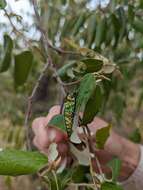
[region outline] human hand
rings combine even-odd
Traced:
[[[108,166],[107,168],[107,163],[115,156],[121,160],[122,162],[121,170],[119,180],[120,180],[122,181],[126,179],[133,173],[137,166],[139,161],[140,155],[140,150],[139,145],[134,143],[119,135],[111,129],[109,137],[106,142],[103,150],[100,150],[96,149],[96,142],[95,135],[97,130],[101,128],[109,126],[108,125],[108,123],[101,119],[97,117],[95,117],[93,121],[88,125],[88,127],[90,130],[92,138],[91,142],[94,149],[94,153],[98,159],[100,163],[102,171],[107,174],[111,174],[111,170]],[[99,173],[97,164],[95,160],[93,160],[94,169]],[[84,134],[81,134],[81,138],[82,136]]]
[[[67,141],[67,134],[62,132],[61,131],[61,130],[53,126],[47,126],[50,120],[56,115],[60,113],[60,106],[53,106],[50,110],[47,116],[48,117],[40,117],[35,119],[32,124],[32,128],[35,136],[34,135],[33,143],[41,152],[47,155],[48,155],[49,146],[53,143],[55,143],[57,144],[57,148],[59,155],[59,156],[61,159],[61,164],[62,162],[65,166],[66,165],[71,161],[69,149]]]
[[[106,143],[105,144],[104,150],[97,150],[95,147],[95,141],[94,137],[97,130],[101,128],[105,127],[108,125],[106,122],[99,118],[95,117],[94,119],[88,126],[90,130],[92,138],[92,147],[94,147],[94,152],[98,159],[101,165],[102,169],[104,173],[111,173],[111,170],[107,167],[107,163],[114,157],[112,156],[117,156],[122,162],[122,166],[120,178],[122,180],[126,179],[135,169],[138,163],[139,159],[139,146],[135,144],[120,136],[113,131],[111,129],[110,135]],[[46,127],[50,120],[56,115],[60,113],[60,106],[55,106],[51,108],[47,117],[42,117],[38,118],[33,121],[32,126],[35,136],[33,141],[35,146],[44,153],[48,155],[48,149],[51,143],[55,142],[58,146],[59,155],[65,164],[69,163],[71,159],[68,145],[68,141],[67,134],[62,132],[61,130],[53,126],[50,126]],[[93,161],[94,168],[96,172],[99,172],[95,161]],[[79,137],[81,138],[84,136],[80,132]]]

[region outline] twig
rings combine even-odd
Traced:
[[[98,169],[101,176],[103,180],[105,180],[104,177],[102,169],[99,161],[96,155],[95,154],[95,159],[97,166]]]
[[[82,78],[80,79],[79,80],[67,83],[63,83],[64,86],[70,86],[75,85],[81,82]]]
[[[42,72],[39,77],[39,79],[38,79],[34,88],[31,95],[28,99],[28,106],[26,115],[25,120],[26,137],[27,141],[27,148],[30,149],[31,149],[30,141],[29,134],[30,136],[29,131],[28,122],[31,114],[33,102],[35,101],[36,95],[39,90],[40,87],[43,80],[43,79],[47,73],[47,71],[49,67],[49,63],[48,61],[44,68]]]
[[[47,37],[48,36],[46,31],[43,27],[41,21],[40,16],[38,12],[38,7],[36,1],[37,0],[31,0],[31,1],[33,5],[34,10],[37,22],[37,27],[41,33],[43,40],[45,43],[47,47],[48,48],[49,48],[55,51],[60,54],[67,54],[76,55],[80,55],[80,53],[71,51],[66,51],[60,48],[58,48],[52,45],[49,41]]]
[[[85,138],[86,142],[85,141],[86,145],[86,146],[88,150],[89,157],[90,167],[90,171],[91,175],[94,185],[94,186],[96,189],[97,190],[98,190],[98,187],[96,181],[94,177],[95,176],[93,172],[92,159],[90,153],[90,148],[89,139],[88,132],[87,132],[85,127],[83,127],[83,129],[86,139]]]
[[[66,96],[66,92],[62,81],[58,74],[56,69],[54,65],[50,56],[49,56],[48,60],[49,58],[49,66],[51,70],[52,70],[57,81],[60,85],[61,89],[61,91],[64,97]]]
[[[24,123],[26,138],[26,148],[29,150],[31,150],[31,147],[30,134],[28,123],[31,113],[32,107],[32,101],[30,97],[28,100],[28,103],[27,110]]]
[[[59,190],[59,186],[58,181],[56,174],[54,170],[52,170],[52,173],[55,180],[56,185],[56,189]]]
[[[92,146],[92,142],[91,141],[92,137],[89,129],[87,125],[85,126],[87,131],[87,132],[89,139],[88,137],[89,145],[89,146],[91,153],[94,153]],[[96,155],[95,154],[95,159],[97,166],[99,172],[103,179],[104,181],[104,177],[102,169],[99,161]]]
[[[50,65],[54,64],[52,62],[52,60],[49,56],[48,61],[39,77],[39,78],[33,90],[31,95],[28,99],[28,106],[26,115],[25,120],[26,135],[27,143],[27,148],[30,149],[31,149],[30,137],[30,133],[29,129],[28,122],[29,121],[32,109],[33,102],[36,100],[36,94],[37,94],[39,90],[44,77],[46,76],[44,75],[46,75],[49,68],[50,66],[51,68],[56,76],[55,76],[57,80],[61,87],[61,90],[64,96],[66,95],[65,91],[63,87],[62,82],[60,78],[57,73],[56,69]]]
[[[7,9],[3,9],[4,12],[10,23],[14,31],[16,31],[18,34],[19,32],[13,23],[11,19],[11,18],[6,10]]]
[[[27,40],[23,33],[19,31],[13,23],[11,18],[6,9],[3,9],[4,12],[6,17],[7,17],[9,21],[11,26],[12,26],[13,30],[13,31],[17,36],[17,34],[21,36],[22,37],[24,42],[26,43],[24,44],[31,46],[31,42],[30,44],[29,40]]]
[[[86,138],[86,145],[88,149],[89,155],[90,166],[92,179],[93,179],[93,182],[96,188],[98,189],[98,188],[97,184],[99,182],[100,184],[100,182],[97,176],[94,175],[94,173],[92,163],[92,159],[90,154],[93,153],[94,153],[92,146],[92,144],[91,139],[92,139],[90,131],[87,125],[86,124],[83,128],[84,133]],[[95,154],[95,159],[97,166],[98,169],[101,176],[103,180],[105,180],[101,166],[99,161],[96,155]],[[81,118],[78,119],[81,121]],[[94,176],[96,177],[94,180]],[[96,182],[97,180],[97,183]]]
[[[44,49],[45,47],[45,52],[47,53],[48,48],[51,48],[53,50],[60,51],[59,49],[51,45],[48,38],[47,39],[47,34],[45,30],[43,28],[41,22],[40,16],[38,12],[38,7],[36,1],[37,0],[31,0],[31,1],[33,5],[34,10],[37,22],[37,27],[40,31],[41,33],[41,37],[43,41],[45,46]],[[64,89],[63,84],[59,76],[58,75],[57,71],[52,61],[52,59],[50,55],[46,54],[45,56],[48,56],[49,67],[50,67],[54,74],[55,78],[56,78],[58,83],[61,85],[61,89],[64,96],[66,95],[66,93]]]

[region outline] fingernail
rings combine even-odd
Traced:
[[[56,136],[56,132],[54,130],[50,132],[49,141],[51,141],[51,142],[55,140]]]

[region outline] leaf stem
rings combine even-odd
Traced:
[[[94,186],[96,189],[97,190],[98,190],[98,187],[95,179],[94,176],[92,163],[92,159],[90,155],[90,146],[89,141],[88,130],[86,130],[87,128],[85,127],[87,126],[83,127],[83,129],[86,139],[85,138],[86,142],[85,141],[86,145],[86,146],[88,150],[89,157],[90,167],[90,171]]]
[[[94,153],[92,146],[92,142],[91,141],[92,137],[89,129],[87,125],[85,126],[87,131],[87,132],[89,139],[88,137],[89,145],[89,146],[91,153]],[[104,181],[104,177],[102,169],[99,161],[96,155],[95,154],[95,159],[97,166],[98,169],[100,174]]]
[[[52,173],[54,177],[56,185],[56,189],[59,190],[58,180],[56,174],[54,170],[52,170]]]

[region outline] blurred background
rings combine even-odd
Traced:
[[[41,23],[47,32],[49,40],[54,46],[66,49],[73,48],[77,45],[95,50],[114,62],[119,68],[122,73],[116,72],[114,75],[111,82],[106,81],[103,87],[105,90],[103,106],[99,115],[106,120],[111,122],[116,129],[120,133],[136,142],[142,142],[143,124],[143,111],[142,107],[143,97],[143,0],[51,0],[37,0],[39,13],[41,17]],[[4,148],[8,147],[20,149],[25,149],[25,143],[24,120],[27,106],[27,99],[31,93],[44,66],[45,62],[43,51],[41,36],[39,31],[36,26],[36,20],[32,4],[30,0],[8,0],[6,1],[0,0],[0,147]],[[31,120],[38,116],[43,116],[47,114],[49,109],[52,105],[60,103],[60,98],[59,87],[49,71],[43,81],[43,85],[36,97],[36,100],[33,106],[33,112]],[[20,190],[24,189],[31,190],[40,190],[42,187],[38,180],[31,177],[21,177],[15,178],[3,177],[0,183],[0,190],[5,190],[9,189],[16,190]],[[25,79],[20,83],[17,82],[17,78],[24,75],[24,69],[19,69],[16,73],[15,65],[16,55],[20,55],[27,50],[32,53],[32,58],[31,65],[27,71]],[[60,57],[54,54],[54,59],[57,69],[71,61],[68,56]],[[62,80],[71,80],[74,76],[74,71],[70,69],[61,74]]]

